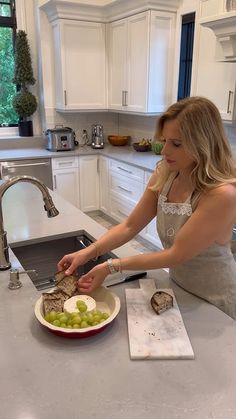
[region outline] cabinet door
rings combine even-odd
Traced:
[[[99,157],[94,155],[92,156],[84,156],[79,158],[80,182],[80,206],[82,211],[87,212],[99,209],[99,180],[98,161]]]
[[[127,19],[122,19],[122,20],[109,24],[108,29],[109,55],[109,108],[111,109],[122,110],[125,98],[126,69],[127,55]]]
[[[53,189],[66,200],[77,207],[79,207],[79,175],[78,168],[63,168],[65,169],[54,170],[53,173]]]
[[[110,211],[110,199],[109,188],[110,190],[109,183],[109,161],[110,160],[105,157],[101,156],[99,158],[99,178],[100,186],[99,191],[100,189],[100,210],[104,212],[105,214],[109,215]]]
[[[53,23],[55,62],[56,84],[55,92],[56,96],[56,108],[62,110],[85,109],[106,109],[105,53],[105,24],[93,22],[89,22],[61,19],[59,19]]]
[[[196,88],[193,94],[204,96],[212,100],[219,110],[223,120],[235,120],[236,116],[235,107],[235,84],[236,78],[235,69],[236,63],[216,62],[216,38],[212,30],[208,28],[200,27],[199,48],[199,53],[196,80]]]
[[[127,34],[127,55],[126,76],[125,99],[125,110],[137,112],[147,112],[148,80],[148,69],[149,47],[149,19],[150,13],[146,12],[129,17],[127,20],[128,29]]]

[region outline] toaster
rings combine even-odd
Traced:
[[[75,139],[75,132],[70,128],[56,125],[55,128],[51,129],[47,129],[45,133],[47,138],[47,145],[46,149],[50,151],[68,151],[73,150],[78,143]]]

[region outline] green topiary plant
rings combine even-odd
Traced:
[[[27,136],[33,135],[32,122],[27,120],[37,109],[37,102],[36,98],[28,89],[28,85],[34,85],[36,80],[33,75],[33,71],[30,50],[26,32],[22,30],[19,30],[16,35],[15,54],[15,72],[13,82],[19,86],[19,90],[16,94],[13,99],[13,106],[20,118],[19,125],[19,129],[20,135]]]

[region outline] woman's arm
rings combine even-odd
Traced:
[[[92,245],[80,251],[66,255],[58,262],[58,270],[62,270],[67,269],[66,274],[71,275],[78,266],[99,255],[101,255],[118,247],[126,243],[140,232],[155,216],[157,212],[157,193],[155,193],[148,188],[156,182],[156,172],[151,177],[147,186],[140,200],[128,218],[122,223],[112,228],[107,232],[97,241],[95,245]]]
[[[197,208],[189,219],[177,233],[174,244],[170,248],[159,252],[155,252],[114,260],[113,264],[116,270],[119,270],[120,262],[123,270],[145,270],[172,267],[179,265],[194,257],[215,242],[221,242],[222,237],[227,237],[229,242],[232,233],[232,229],[236,219],[236,188],[232,185],[225,185],[206,193],[199,202]],[[82,292],[89,292],[101,284],[109,272],[106,262],[96,267],[87,274],[83,276],[79,282],[79,287]]]

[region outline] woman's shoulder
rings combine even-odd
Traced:
[[[234,207],[236,212],[236,184],[229,183],[227,184],[223,184],[207,190],[205,193],[201,194],[201,196],[200,201],[205,202],[218,203],[224,207],[230,206]]]

